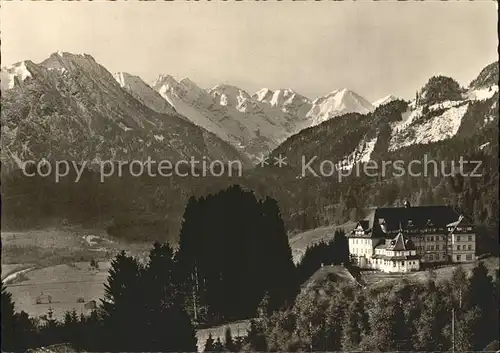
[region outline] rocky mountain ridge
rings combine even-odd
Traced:
[[[142,160],[148,157],[174,160],[205,157],[209,160],[246,160],[236,149],[213,134],[186,120],[152,91],[148,91],[148,100],[121,87],[112,74],[99,64],[89,55],[80,55],[60,52],[54,54],[39,64],[28,61],[16,64],[13,69],[2,70],[2,108],[1,113],[2,151],[1,158],[3,167],[8,168],[26,160],[71,160],[77,163],[107,160]],[[128,82],[135,81],[134,92],[138,86],[144,87],[137,78],[128,77]]]
[[[468,88],[461,88],[453,79],[440,76],[433,77],[423,88],[418,91],[416,99],[410,102],[399,100],[393,100],[383,105],[379,105],[374,111],[367,114],[359,114],[349,113],[323,123],[294,135],[272,152],[274,156],[281,154],[288,156],[293,164],[298,164],[302,155],[318,156],[322,159],[326,158],[336,164],[337,168],[352,168],[356,163],[369,161],[374,155],[393,153],[403,148],[418,145],[425,145],[449,139],[455,136],[477,134],[488,126],[498,123],[498,85],[492,78],[498,77],[498,63],[493,63],[483,70]]]

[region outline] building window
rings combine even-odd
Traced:
[[[457,245],[457,251],[460,251],[460,245]]]
[[[470,260],[468,261],[472,260],[472,254],[467,254],[466,256],[466,260]]]
[[[471,251],[472,249],[472,245],[468,245],[468,250]]]
[[[461,261],[461,255],[457,255],[456,257],[457,261]]]
[[[472,241],[472,237],[470,234],[468,237],[468,241]]]
[[[460,236],[456,236],[456,241],[460,241]]]
[[[434,241],[434,237],[432,235],[430,238],[430,241]]]
[[[434,260],[434,258],[432,254],[429,255],[429,260],[432,261]]]

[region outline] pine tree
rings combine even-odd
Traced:
[[[214,345],[214,350],[212,351],[217,352],[223,352],[224,348],[224,347],[220,339],[220,337],[217,337],[217,339]]]
[[[351,304],[350,304],[346,314],[346,318],[343,327],[342,346],[342,350],[347,351],[355,350],[359,349],[362,339],[368,332],[369,328],[368,315],[365,311],[364,302],[364,298],[360,293]]]
[[[442,299],[442,293],[435,291],[431,293],[425,293],[425,295],[422,299],[422,312],[416,323],[416,334],[414,338],[415,344],[415,349],[418,351],[445,351],[445,340],[443,333],[448,322],[449,313],[443,300]]]
[[[209,335],[206,341],[204,349],[204,352],[212,352],[215,350],[214,341],[213,337],[211,333],[209,333]]]
[[[104,298],[101,306],[107,338],[106,342],[107,346],[106,349],[115,350],[134,351],[141,348],[140,337],[147,337],[147,331],[148,327],[144,325],[145,321],[143,308],[144,298],[142,295],[144,291],[140,283],[142,268],[135,258],[127,256],[125,252],[121,251],[112,262],[107,281],[104,286],[105,288]]]
[[[370,318],[370,335],[366,335],[362,343],[363,350],[386,351],[392,351],[407,350],[408,342],[409,338],[405,322],[404,312],[400,301],[393,298],[380,298],[375,305],[373,314]]]
[[[12,295],[6,290],[2,280],[1,285],[1,322],[2,326],[1,335],[1,341],[2,351],[15,351],[19,346],[18,337],[16,337],[16,320],[14,308],[14,304],[12,300]]]
[[[452,277],[450,282],[452,291],[452,295],[454,299],[456,307],[460,310],[462,308],[463,304],[468,288],[468,284],[469,284],[468,280],[467,275],[462,266],[457,266],[452,273]]]
[[[228,189],[204,198],[191,198],[186,208],[180,234],[179,247],[176,257],[184,294],[191,316],[199,318],[200,309],[204,308],[208,319],[213,325],[224,321],[245,318],[255,314],[256,309],[265,292],[269,293],[271,310],[277,308],[293,298],[297,289],[294,266],[286,232],[277,202],[269,198],[260,202],[251,191],[244,191],[240,186],[233,186]]]
[[[249,348],[249,350],[257,352],[263,352],[268,350],[266,339],[261,323],[255,320],[250,320],[250,327],[248,331],[247,335],[245,339],[245,346]]]
[[[469,310],[456,322],[455,341],[455,347],[456,351],[462,352],[475,351],[480,351],[486,346],[479,342],[477,335],[480,331],[481,312],[479,308],[474,307]]]
[[[230,327],[228,326],[225,331],[225,335],[224,346],[225,350],[229,352],[235,352],[235,347]]]
[[[480,262],[472,271],[470,279],[470,305],[479,311],[479,319],[477,332],[475,332],[475,340],[474,349],[478,350],[482,349],[494,339],[498,337],[499,326],[498,311],[499,302],[495,301],[495,285],[492,277],[488,274],[488,270],[482,262]]]

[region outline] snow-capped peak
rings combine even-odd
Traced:
[[[175,78],[170,75],[159,75],[157,79],[155,80],[154,85],[154,86],[158,86],[164,84],[176,84],[177,86],[178,82],[175,79]]]
[[[251,100],[250,95],[245,91],[237,87],[227,84],[220,84],[215,86],[207,92],[216,100],[219,105],[236,107],[240,111],[246,110],[248,108],[246,103]]]
[[[116,80],[120,85],[121,87],[125,87],[126,85],[126,76],[128,76],[128,74],[123,72],[118,72],[113,75]]]
[[[180,80],[179,83],[185,87],[189,90],[202,90],[197,84],[190,79],[186,77]]]
[[[12,89],[17,84],[32,76],[32,75],[27,66],[25,61],[14,64],[11,68],[2,68],[1,73],[1,89],[4,90]]]
[[[372,103],[373,106],[376,107],[384,105],[397,99],[396,97],[390,94]]]
[[[268,88],[262,88],[254,94],[252,95],[252,99],[253,98],[260,102],[265,101],[269,101],[273,95],[274,93],[273,91]]]
[[[357,113],[366,114],[374,110],[375,107],[367,100],[356,93],[345,88],[341,89],[335,90],[323,97],[318,98],[312,103],[313,105],[311,109],[307,114],[308,118],[312,119],[313,125],[316,125],[333,117],[348,113],[356,112]]]

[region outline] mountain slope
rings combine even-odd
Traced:
[[[374,110],[374,106],[369,102],[358,94],[347,89],[340,90],[335,90],[329,94],[315,100],[311,109],[305,116],[311,119],[312,125],[316,125],[335,117],[349,113],[357,113],[366,114]]]
[[[170,159],[174,160],[206,157],[210,160],[215,159],[227,160],[240,159],[240,154],[232,147],[206,131],[182,119],[177,113],[161,114],[148,108],[121,87],[112,75],[89,55],[76,55],[68,53],[55,53],[38,65],[28,60],[16,66],[15,74],[23,68],[21,76],[12,74],[12,70],[3,73],[14,77],[2,92],[2,109],[1,114],[3,147],[2,152],[2,165],[9,166],[14,161],[30,159],[36,160],[44,158],[48,160],[65,159],[77,162],[88,161],[145,159],[149,156],[153,159]]]
[[[475,79],[470,83],[469,88],[467,95],[470,99],[483,100],[491,98],[499,89],[498,85],[499,79],[499,65],[498,61],[489,65],[482,70],[476,79]]]
[[[392,95],[388,95],[388,96],[382,98],[372,103],[373,106],[376,107],[389,103],[397,99],[396,97]]]
[[[304,129],[336,116],[351,112],[366,114],[375,108],[362,97],[355,93],[346,89],[342,90],[337,90],[312,102],[307,98],[290,89],[280,89],[273,91],[265,87],[252,95],[237,87],[227,84],[220,84],[208,90],[203,90],[187,78],[178,82],[170,76],[166,75],[158,78],[153,87],[166,100],[181,114],[185,116],[194,123],[214,133],[224,140],[236,146],[252,157],[268,152],[277,146],[290,136]]]
[[[304,96],[290,89],[281,89],[273,91],[267,88],[263,88],[251,96],[258,101],[266,103],[298,118],[298,120],[303,120],[312,106],[311,101]]]
[[[396,100],[378,106],[374,111],[367,114],[350,113],[335,117],[321,124],[302,131],[288,139],[273,152],[274,157],[282,154],[288,157],[289,164],[299,166],[303,155],[307,159],[317,156],[316,168],[325,159],[335,164],[337,169],[352,168],[357,162],[364,162],[382,155],[389,156],[399,150],[416,145],[426,145],[450,139],[456,136],[462,138],[475,135],[480,136],[483,130],[487,131],[488,127],[498,121],[498,87],[491,78],[496,76],[491,65],[483,70],[469,90],[462,89],[453,79],[444,77],[433,77],[419,92],[417,101],[407,102]],[[480,99],[469,94],[474,89],[486,90],[490,94]],[[488,143],[487,138],[482,143]]]
[[[158,78],[152,87],[179,112],[195,124],[201,126],[214,134],[236,146],[250,156],[254,156],[270,151],[289,136],[302,128],[301,119],[296,117],[294,109],[296,101],[291,97],[280,106],[274,105],[266,101],[260,101],[257,97],[253,97],[237,87],[226,84],[217,85],[209,90],[202,89],[188,79],[184,79],[177,82],[173,77],[166,75]]]
[[[114,77],[121,87],[131,94],[135,98],[149,108],[159,113],[170,114],[177,114],[174,108],[154,90],[139,77],[124,72],[120,72],[113,75]]]

